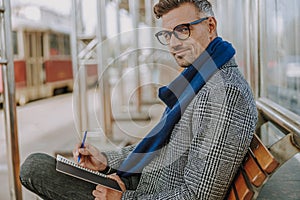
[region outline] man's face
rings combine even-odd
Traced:
[[[210,17],[209,19],[197,24],[189,26],[190,30],[190,37],[185,40],[180,40],[172,34],[168,47],[171,53],[174,57],[179,66],[183,67],[187,67],[205,50],[208,45],[216,36],[215,30],[216,26],[216,22],[214,18]],[[204,15],[199,13],[193,4],[189,3],[185,3],[179,7],[172,10],[162,16],[162,26],[164,30],[172,31],[174,27],[180,24],[185,24],[199,19],[205,17]]]

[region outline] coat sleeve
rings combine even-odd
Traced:
[[[107,151],[102,153],[107,157],[108,163],[109,166],[115,169],[118,169],[120,165],[125,159],[133,150],[135,147],[135,145],[131,145],[131,146],[124,147],[116,151]]]
[[[252,95],[243,92],[238,88],[234,86],[215,87],[209,91],[197,96],[193,103],[192,135],[191,144],[189,148],[188,161],[184,169],[184,183],[178,187],[155,194],[151,194],[140,196],[135,196],[134,191],[128,191],[123,194],[123,199],[176,199],[180,200],[185,199],[223,199],[227,192],[235,174],[245,155],[250,144],[256,124],[257,118],[257,113],[254,100],[252,99]]]

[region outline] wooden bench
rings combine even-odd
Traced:
[[[263,186],[276,170],[287,161],[300,151],[300,138],[293,133],[289,133],[284,137],[268,148],[265,146],[255,133],[250,146],[250,147],[238,172],[236,175],[228,193],[227,198],[229,200],[247,200],[256,199]]]

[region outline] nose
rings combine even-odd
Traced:
[[[172,49],[176,49],[177,47],[182,45],[182,41],[180,40],[176,37],[174,36],[176,35],[172,34],[170,39],[169,48]]]

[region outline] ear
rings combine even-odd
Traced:
[[[215,18],[216,17],[209,17],[208,22],[208,26],[210,35],[212,36],[216,36],[217,34],[217,22]]]

